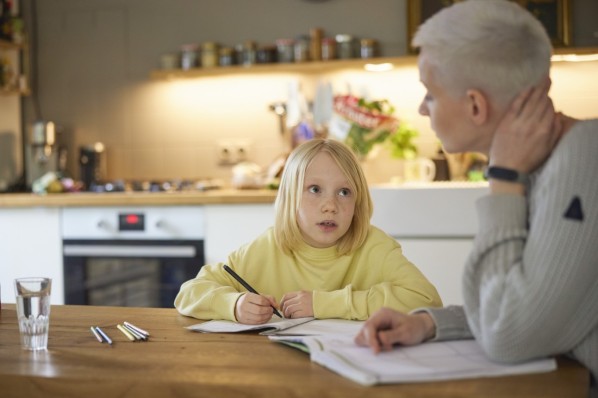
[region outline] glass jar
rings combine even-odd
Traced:
[[[219,62],[218,47],[217,43],[213,42],[204,42],[202,45],[201,57],[201,61],[202,67],[208,67],[206,68],[214,67],[218,66]]]
[[[249,40],[244,43],[243,50],[242,64],[246,66],[249,66],[255,64],[257,60],[257,46],[255,42],[250,40]]]
[[[273,63],[277,62],[277,50],[275,46],[264,46],[260,48],[259,48],[257,52],[257,64]]]
[[[231,47],[222,47],[219,51],[219,65],[222,66],[229,66],[234,64],[234,49]]]
[[[276,42],[277,52],[277,56],[278,62],[285,63],[289,63],[294,61],[294,40],[290,39],[277,39]]]
[[[198,44],[187,44],[181,46],[180,59],[180,63],[181,69],[186,70],[194,68],[198,66]]]
[[[335,59],[336,57],[336,42],[335,38],[327,37],[322,39],[321,50],[321,58],[323,61]]]
[[[299,36],[295,39],[293,50],[294,62],[304,62],[309,61],[310,44],[310,40],[308,36]]]
[[[372,39],[362,39],[360,42],[360,57],[363,59],[367,59],[372,58],[376,56],[376,41]]]
[[[354,40],[353,36],[346,34],[340,34],[336,36],[337,50],[337,55],[339,59],[349,59],[354,58],[355,54],[354,47]]]

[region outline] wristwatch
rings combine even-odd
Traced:
[[[505,181],[527,185],[529,180],[528,174],[516,171],[512,169],[495,166],[491,166],[486,169],[485,176],[488,179],[493,179]]]

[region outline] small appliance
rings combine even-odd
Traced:
[[[54,122],[37,121],[31,127],[29,144],[26,150],[26,183],[28,187],[32,186],[33,182],[49,172],[60,173],[64,173],[66,169],[67,157],[68,152],[66,147],[59,139],[57,128]]]
[[[95,144],[80,147],[79,159],[80,171],[80,178],[83,183],[86,190],[91,190],[91,187],[100,184],[106,177],[106,149],[104,144],[100,142],[93,143]]]

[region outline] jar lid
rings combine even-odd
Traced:
[[[373,39],[361,39],[361,45],[366,46],[372,46],[377,42]]]
[[[193,43],[194,44],[185,44],[181,45],[181,50],[184,51],[195,51],[198,49],[198,45]]]
[[[294,44],[294,40],[293,39],[285,38],[280,38],[275,41],[276,45],[292,45]]]
[[[221,49],[220,47],[219,53],[222,55],[232,55],[234,51],[235,50],[231,47],[222,47]]]
[[[339,42],[348,42],[353,40],[353,36],[348,34],[340,34],[336,35],[336,41]]]
[[[207,50],[215,50],[217,46],[218,45],[214,42],[203,42],[202,45],[202,49]]]

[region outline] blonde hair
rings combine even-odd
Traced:
[[[477,89],[485,93],[500,104],[506,105],[522,90],[532,85],[540,83],[549,72],[552,47],[548,34],[538,19],[518,4],[503,0],[488,0],[478,1],[470,0],[456,3],[440,11],[425,21],[418,29],[412,41],[413,47],[419,47],[433,66],[436,80],[455,97],[461,97],[469,89]]]
[[[337,243],[337,251],[339,255],[350,254],[364,243],[368,234],[373,208],[372,202],[365,176],[355,155],[346,145],[338,141],[325,139],[313,139],[300,145],[292,152],[287,160],[282,176],[277,197],[275,203],[275,218],[274,231],[276,242],[286,254],[290,254],[304,243],[304,240],[297,221],[297,213],[300,207],[306,170],[316,155],[321,152],[325,152],[329,154],[339,167],[349,182],[349,187],[356,197],[355,209],[350,228],[347,232]]]

